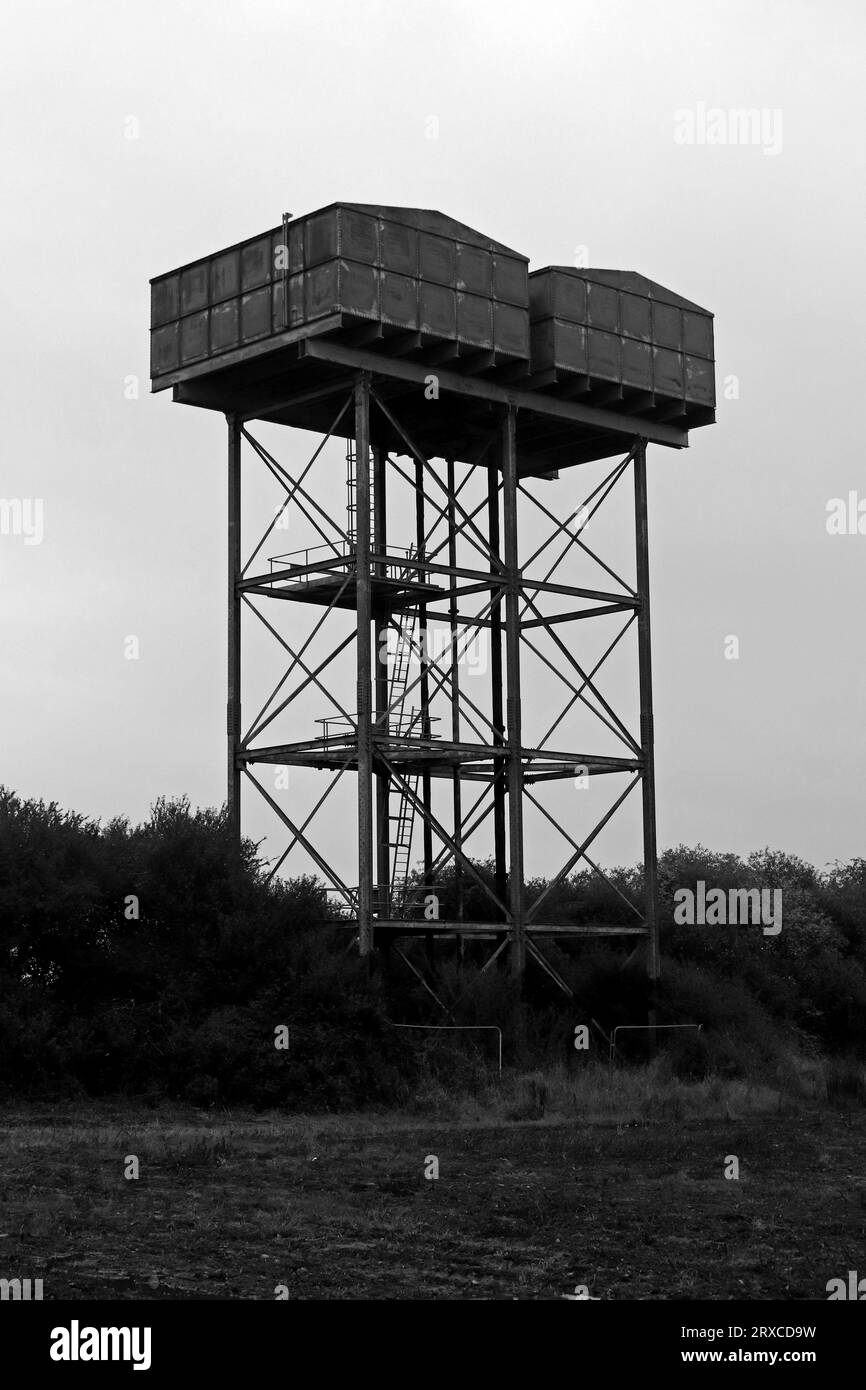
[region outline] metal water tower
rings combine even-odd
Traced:
[[[289,843],[272,872],[298,854],[324,879],[336,902],[335,918],[356,936],[363,955],[417,934],[487,939],[493,960],[507,947],[519,975],[530,957],[565,988],[541,943],[602,933],[645,940],[648,974],[659,975],[647,516],[647,445],[685,448],[689,430],[715,420],[712,315],[637,273],[551,267],[529,274],[527,257],[435,211],[340,203],[292,221],[152,280],[152,387],[182,403],[224,413],[228,424],[228,808],[237,836],[241,833],[241,783],[251,783],[284,827]],[[639,784],[645,900],[628,925],[563,922],[550,909],[559,884],[579,865],[602,872],[590,853],[595,838]],[[624,579],[585,543],[584,525],[631,480],[635,579]],[[243,639],[252,613],[283,655],[280,680],[254,718],[242,718]],[[600,691],[596,673],[628,630],[633,632],[639,728],[629,728]],[[528,740],[520,680],[530,651],[568,700],[545,734]],[[592,784],[612,788],[604,810],[578,835],[575,818],[545,808],[542,793],[577,771]],[[282,490],[280,506],[262,516],[263,536],[249,555],[241,549],[242,484],[256,465],[266,469]],[[530,807],[566,842],[561,866],[544,888],[530,888],[523,819]],[[578,511],[557,517],[535,483],[595,460],[612,460]],[[268,764],[317,776],[322,788],[306,818],[263,783]],[[304,465],[281,460],[253,421],[316,433],[320,440]],[[582,707],[597,717],[616,749],[563,745],[566,713]],[[583,653],[587,620],[621,623],[605,653],[589,671]],[[333,807],[357,824],[345,865],[322,843],[334,841]],[[601,566],[603,583],[576,583],[571,562],[589,555]],[[550,529],[544,544],[524,553],[528,511]],[[471,650],[484,655],[469,679],[465,662]],[[264,557],[284,529],[293,542]],[[435,889],[449,873],[444,915]],[[419,875],[410,875],[416,848],[423,858]],[[487,850],[495,872],[478,871]],[[280,627],[291,612],[291,641]],[[325,491],[313,481],[324,467]]]

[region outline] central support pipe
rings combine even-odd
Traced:
[[[456,593],[456,579],[452,576],[449,581],[450,592],[448,609],[452,653],[451,668],[451,736],[454,743],[459,744],[461,735],[460,718],[460,679],[458,649],[458,603]],[[447,461],[447,482],[448,566],[455,571],[457,566],[457,546],[455,497],[456,485],[454,460],[450,457]],[[461,775],[459,762],[455,762],[452,773],[453,795],[453,835],[458,851],[462,853],[463,823]],[[463,919],[464,911],[463,873],[459,858],[455,858],[455,869],[456,915],[459,921]]]
[[[232,843],[239,850],[241,837],[240,795],[241,773],[237,758],[241,735],[241,595],[239,587],[242,568],[241,537],[241,425],[237,415],[227,415],[228,433],[228,484],[227,507],[228,516],[227,617],[227,812]]]
[[[429,637],[427,607],[425,602],[419,601],[417,609],[419,652],[421,674],[420,687],[421,718],[419,733],[427,741],[431,738],[429,655]],[[418,583],[427,581],[427,575],[424,569],[426,524],[425,515],[424,474],[422,461],[416,459],[415,472],[416,549],[420,568],[417,572]],[[430,879],[433,856],[432,831],[429,818],[432,806],[432,790],[429,769],[422,772],[422,799],[425,812],[422,831],[423,839],[424,886],[425,894],[431,887]]]
[[[505,740],[504,735],[502,643],[502,601],[497,587],[495,600],[491,603],[489,636],[490,642],[491,702],[491,720],[494,727],[492,742],[495,747],[503,747]],[[503,903],[506,897],[505,769],[502,759],[495,759],[493,768],[494,892]],[[498,478],[495,467],[488,468],[488,523],[491,564],[500,559],[500,528]],[[498,582],[502,575],[494,571],[494,579]]]
[[[501,437],[501,457],[503,484],[504,555],[507,577],[506,602],[506,643],[509,863],[508,898],[511,921],[511,963],[515,974],[522,979],[526,964],[526,943],[523,898],[523,781],[520,674],[520,576],[517,525],[517,504],[516,409],[511,405],[506,411]]]
[[[637,590],[641,602],[638,612],[638,654],[640,697],[641,783],[642,799],[645,921],[648,935],[647,972],[651,988],[660,977],[657,845],[654,756],[654,729],[651,660],[651,646],[646,452],[646,441],[641,439],[635,448],[634,473]],[[649,1040],[650,1052],[654,1051],[656,1040],[656,1010],[652,1006],[648,1013]]]
[[[356,497],[357,683],[358,847],[358,918],[360,955],[369,958],[374,946],[372,889],[373,881],[373,787],[372,728],[373,709],[371,675],[372,653],[371,628],[372,616],[370,457],[370,375],[362,372],[357,379],[354,391],[355,418]]]
[[[422,738],[429,741],[431,734],[429,658],[429,634],[426,603],[419,601],[417,610],[419,649],[421,671],[420,692],[421,713],[420,732]],[[429,771],[425,766],[421,778],[423,814],[422,819],[422,834],[424,871],[423,890],[425,901],[432,887],[433,838],[431,821],[432,801],[432,785]],[[420,459],[415,459],[415,473],[416,549],[419,565],[423,563],[425,552],[426,519],[425,515],[424,466]],[[428,967],[434,966],[434,935],[431,929],[425,935],[425,951]],[[420,567],[417,572],[418,583],[426,582],[426,572]]]
[[[376,785],[376,872],[378,887],[377,901],[373,906],[380,918],[390,918],[390,775],[377,758]],[[375,712],[377,735],[383,737],[388,735],[388,662],[387,645],[389,629],[389,615],[381,605],[377,605],[374,628],[375,642]],[[374,549],[377,554],[385,555],[387,546],[386,502],[387,498],[386,475],[387,456],[381,448],[373,446],[373,513]],[[386,561],[376,563],[375,571],[378,576],[386,577]]]

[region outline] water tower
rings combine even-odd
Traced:
[[[532,959],[565,988],[542,943],[602,933],[631,936],[644,945],[649,978],[659,974],[646,473],[648,445],[686,448],[690,430],[715,420],[712,315],[638,273],[552,266],[529,273],[527,257],[436,211],[338,202],[152,280],[152,387],[180,403],[223,413],[228,426],[228,810],[240,837],[242,784],[264,800],[285,833],[286,846],[271,870],[291,872],[297,857],[327,884],[338,920],[366,955],[416,935],[488,941],[488,965],[507,949],[518,975]],[[602,873],[591,852],[598,835],[639,786],[644,901],[623,924],[571,922],[552,910],[560,884],[580,866]],[[587,525],[626,488],[635,572],[625,579],[587,544]],[[281,659],[277,684],[254,714],[241,699],[248,625],[265,635]],[[638,718],[631,729],[605,696],[597,674],[628,637]],[[564,844],[560,865],[543,887],[532,888],[523,823],[529,812]],[[242,550],[240,517],[254,469],[265,469],[279,489],[278,505],[261,512],[258,544]],[[561,515],[548,503],[544,480],[583,477],[580,465],[605,460],[601,480]],[[606,798],[591,824],[579,826],[577,797],[564,810],[560,787],[577,779]],[[267,783],[277,769],[314,789],[305,808]],[[299,431],[319,437],[299,462],[273,443]],[[587,658],[589,631],[604,622],[615,634],[597,661]],[[597,720],[599,740],[568,736],[574,711]],[[596,563],[596,582],[577,582],[576,560]],[[529,515],[547,529],[542,544],[528,544]],[[521,694],[529,660],[536,664],[531,705]]]

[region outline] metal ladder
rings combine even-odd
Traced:
[[[357,463],[354,440],[349,439],[347,443],[346,457],[347,471],[347,534],[350,547],[355,548],[357,544]],[[368,464],[370,511],[370,534],[371,548],[373,547],[374,527],[374,474],[372,456],[370,454]]]
[[[396,824],[396,838],[389,842],[393,851],[391,887],[391,911],[395,917],[404,905],[406,897],[416,810],[414,801],[410,799],[407,791],[404,787],[401,791],[398,814],[389,817],[389,821]],[[409,777],[407,781],[413,795],[417,796],[419,776],[415,774]]]
[[[396,916],[405,903],[415,819],[419,777],[417,773],[406,777],[407,786],[401,789],[397,815],[389,815],[389,821],[396,825],[395,839],[389,841],[389,846],[393,851],[390,891],[391,913]],[[406,715],[405,702],[412,654],[414,646],[418,620],[417,613],[409,609],[405,614],[403,623],[399,629],[399,638],[389,684],[388,705],[396,719],[398,731],[402,732]],[[412,707],[409,712],[410,726],[418,711]],[[412,559],[413,551],[407,558]]]
[[[393,853],[390,886],[390,912],[396,916],[405,905],[416,811],[416,803],[420,774],[415,773],[406,778],[407,786],[401,789],[397,814],[389,814],[389,836],[392,824],[396,827],[393,838],[387,842]],[[389,721],[394,718],[398,731],[402,732],[407,713],[405,703],[411,662],[418,624],[418,613],[408,609],[401,624],[388,687]],[[348,439],[346,452],[347,474],[347,537],[352,550],[357,547],[357,460],[354,440]],[[370,535],[372,549],[374,534],[374,474],[372,454],[369,458]],[[399,577],[407,579],[417,572],[412,562],[416,557],[416,551],[411,547],[407,554],[407,564]],[[409,712],[410,727],[420,711],[412,707]]]

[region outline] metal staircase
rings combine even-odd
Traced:
[[[420,775],[416,773],[406,777],[406,786],[401,788],[397,812],[389,815],[389,848],[391,852],[391,875],[389,889],[389,911],[392,918],[402,914],[406,901],[416,812],[416,802]],[[406,696],[418,625],[418,611],[405,609],[401,619],[394,624],[399,638],[393,655],[388,688],[388,732],[403,735],[417,727],[421,712],[416,708],[406,709]],[[358,490],[358,465],[354,440],[348,440],[346,453],[347,473],[347,536],[350,549],[354,550],[357,544]],[[417,552],[410,548],[406,555],[406,566],[395,576],[408,581],[417,573]],[[370,537],[374,538],[374,487],[372,456],[368,462],[370,495]]]
[[[397,813],[389,816],[389,822],[395,827],[394,838],[388,841],[393,853],[390,889],[390,908],[392,916],[397,917],[404,907],[409,873],[419,779],[417,772],[406,777],[407,786],[401,789]],[[412,706],[407,714],[405,703],[412,656],[416,642],[418,616],[416,611],[407,610],[397,628],[398,639],[389,682],[388,701],[391,729],[399,735],[409,732],[417,724],[420,711]],[[408,561],[414,559],[414,552],[409,550]],[[412,566],[407,566],[404,577],[408,577]]]

